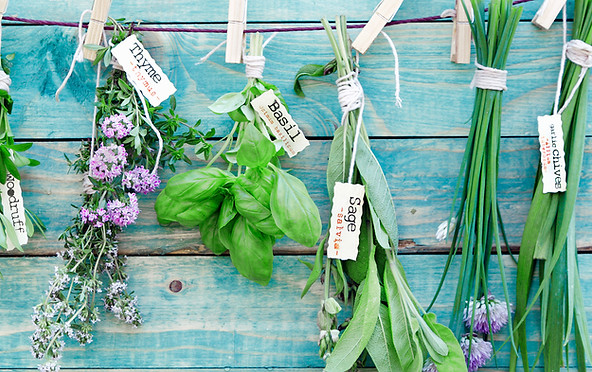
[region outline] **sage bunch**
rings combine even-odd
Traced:
[[[257,77],[250,77],[243,91],[223,95],[209,107],[214,113],[227,114],[234,122],[231,131],[219,141],[219,149],[205,167],[192,170],[172,177],[158,197],[155,206],[160,224],[169,224],[175,222],[187,227],[199,226],[202,242],[215,254],[220,255],[228,250],[233,264],[241,275],[262,285],[267,285],[271,279],[273,268],[273,247],[277,239],[285,235],[303,245],[311,247],[317,243],[321,233],[320,215],[303,182],[281,168],[279,157],[285,153],[279,138],[276,139],[251,104],[254,99],[271,90],[282,105],[287,106],[277,87]],[[262,56],[262,35],[257,33],[251,36],[249,56]],[[227,163],[222,169],[213,165],[220,158]]]
[[[192,126],[175,114],[175,102],[173,97],[168,113],[160,113],[162,107],[147,107],[150,118],[146,117],[141,100],[145,98],[138,95],[123,71],[113,68],[110,72],[105,84],[97,89],[97,113],[93,124],[99,128],[94,149],[88,141],[83,142],[75,159],[66,158],[71,168],[84,177],[83,201],[71,223],[60,237],[65,249],[57,254],[64,261],[61,267],[56,266],[54,275],[42,301],[34,307],[32,318],[36,328],[30,339],[32,356],[43,361],[38,370],[45,372],[58,371],[66,336],[84,345],[92,341],[94,324],[100,320],[99,303],[121,321],[136,327],[142,324],[142,319],[138,307],[138,299],[128,287],[125,269],[126,259],[118,254],[118,235],[135,222],[139,214],[138,197],[156,190],[160,184],[155,156],[159,147],[157,138],[146,122],[150,119],[159,131],[165,143],[160,163],[172,167],[176,160],[189,160],[184,153],[184,145],[204,143],[197,128],[199,122]],[[115,27],[110,46],[99,51],[96,63],[110,54],[109,49],[125,39],[131,32],[123,25],[113,21]],[[184,132],[180,127],[188,127]]]
[[[453,232],[451,247],[442,278],[431,305],[435,302],[451,263],[460,249],[462,254],[451,323],[451,327],[459,338],[464,331],[463,312],[471,315],[465,322],[468,330],[467,345],[472,345],[475,331],[478,299],[489,299],[489,266],[494,245],[500,270],[507,314],[511,314],[510,303],[502,256],[501,234],[507,246],[503,225],[497,198],[501,121],[503,88],[499,87],[477,87],[470,129],[453,203],[453,210],[460,198],[455,218],[456,222]],[[492,0],[489,4],[487,21],[485,17],[485,0],[471,0],[474,16],[471,26],[477,57],[477,66],[484,70],[505,70],[507,60],[512,40],[522,12],[522,8],[513,6],[511,0]],[[492,302],[485,300],[488,328],[492,334]],[[471,360],[472,347],[468,346],[467,363]],[[470,304],[471,308],[464,310]]]
[[[579,275],[576,234],[575,208],[585,148],[588,101],[589,74],[579,65],[568,60],[561,81],[561,93],[558,107],[565,107],[561,115],[564,143],[567,178],[566,192],[557,193],[544,193],[539,160],[539,166],[530,208],[522,238],[518,263],[516,311],[514,320],[517,342],[524,370],[528,371],[536,366],[542,353],[545,371],[557,371],[562,367],[569,367],[570,342],[574,337],[578,371],[586,371],[586,360],[592,361],[592,351]],[[575,0],[572,40],[581,40],[589,46],[592,42],[592,0]],[[528,358],[527,334],[524,322],[537,299],[540,300],[541,316],[540,323],[541,341],[534,361]],[[515,371],[517,367],[518,353],[512,352],[510,370]],[[535,283],[535,269],[538,265],[538,289]],[[536,287],[536,293],[529,305],[529,297]]]
[[[366,198],[364,202],[357,259],[343,261],[324,258],[325,239],[318,249],[314,264],[308,264],[312,272],[302,293],[303,297],[315,281],[320,277],[324,286],[324,300],[318,316],[320,355],[326,362],[325,370],[331,372],[346,371],[353,367],[364,366],[368,355],[379,372],[402,371],[421,371],[425,360],[430,356],[439,371],[466,371],[462,350],[453,333],[446,327],[437,323],[435,315],[424,311],[414,296],[406,280],[404,270],[397,256],[398,234],[395,210],[390,189],[380,165],[372,151],[367,133],[361,120],[357,152],[353,154],[353,145],[358,119],[362,113],[360,108],[347,112],[343,124],[336,129],[331,146],[327,170],[327,186],[331,200],[335,183],[349,181],[364,185]],[[335,64],[339,78],[351,76],[359,67],[353,58],[345,17],[338,17],[336,21],[336,36],[327,20],[322,20],[336,58],[325,67]],[[343,299],[346,305],[353,298],[353,317],[339,326],[337,319],[341,310],[335,297]],[[319,76],[332,68],[315,66],[303,66],[297,75],[296,80],[306,75]],[[354,174],[349,174],[351,158],[355,158]],[[330,296],[331,278],[335,285],[335,295]],[[317,67],[318,73],[308,73]]]

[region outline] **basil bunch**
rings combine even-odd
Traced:
[[[285,102],[276,87],[257,78],[249,78],[248,83],[243,91],[222,96],[210,108],[214,113],[227,113],[236,123],[229,134],[221,140],[221,148],[206,167],[189,171],[172,177],[157,199],[155,206],[159,223],[164,224],[175,222],[187,227],[199,227],[204,244],[217,255],[229,251],[233,264],[242,275],[262,285],[269,284],[273,268],[273,248],[275,241],[285,235],[304,246],[315,246],[322,230],[319,211],[309,195],[305,186],[298,178],[281,169],[278,157],[285,154],[278,141],[273,142],[265,125],[250,105],[252,100],[271,89],[285,106]],[[262,35],[256,34],[251,37],[250,55],[262,56]],[[228,164],[226,169],[211,167],[217,158],[223,158]],[[230,173],[234,167],[237,174]]]
[[[404,371],[421,372],[428,353],[439,371],[460,372],[467,370],[461,348],[453,333],[446,327],[437,323],[435,315],[424,311],[414,296],[406,280],[404,270],[397,257],[398,233],[395,211],[391,193],[381,166],[371,150],[369,139],[362,122],[352,178],[352,182],[364,185],[366,197],[360,228],[360,234],[357,261],[343,261],[328,259],[323,266],[323,244],[319,247],[314,264],[308,264],[312,271],[302,295],[306,294],[311,285],[324,273],[324,301],[318,316],[320,355],[326,362],[325,372],[343,372],[364,364],[368,355],[379,372]],[[349,112],[343,125],[336,130],[332,141],[327,171],[327,185],[331,198],[335,182],[345,182],[349,177],[349,165],[353,155],[354,135],[360,109]],[[341,17],[336,20],[337,37],[333,33],[330,25],[324,18],[322,22],[334,51],[337,71],[340,78],[351,74],[355,67],[352,56],[345,18]],[[331,277],[335,284],[336,296],[341,295],[346,305],[349,298],[353,298],[353,318],[337,327],[337,314],[341,311],[334,298],[329,296]],[[295,78],[317,75],[303,73],[314,69],[305,65]],[[340,329],[345,329],[340,336]]]

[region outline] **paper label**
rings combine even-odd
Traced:
[[[553,193],[566,191],[566,175],[564,145],[561,115],[538,116],[538,125],[543,182],[543,193]]]
[[[309,142],[296,123],[277,97],[272,90],[269,90],[250,102],[251,105],[271,130],[275,137],[281,139],[283,146],[290,158],[293,157],[309,145]]]
[[[138,40],[135,35],[131,35],[112,49],[112,53],[126,73],[127,77],[142,93],[149,101],[152,106],[157,106],[169,97],[177,90],[153,59],[148,52]]]
[[[3,209],[3,213],[13,225],[20,244],[22,245],[28,243],[28,238],[26,230],[26,223],[25,210],[22,195],[22,191],[20,185],[20,181],[12,176],[9,172],[5,184],[0,184],[0,190]],[[7,236],[7,250],[11,250],[15,248],[14,245]]]
[[[363,185],[336,182],[334,188],[333,205],[331,215],[331,223],[327,255],[330,258],[345,260],[356,260],[358,252],[360,229],[365,190]]]

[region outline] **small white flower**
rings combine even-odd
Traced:
[[[448,228],[450,225],[450,230],[453,230],[455,226],[456,222],[456,218],[452,217],[450,221],[445,221],[443,222],[439,225],[435,236],[438,241],[442,241],[446,239],[448,234]]]

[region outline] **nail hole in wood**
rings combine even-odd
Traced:
[[[170,282],[169,287],[170,291],[174,293],[177,293],[181,291],[183,286],[181,281],[177,280],[174,280]]]

